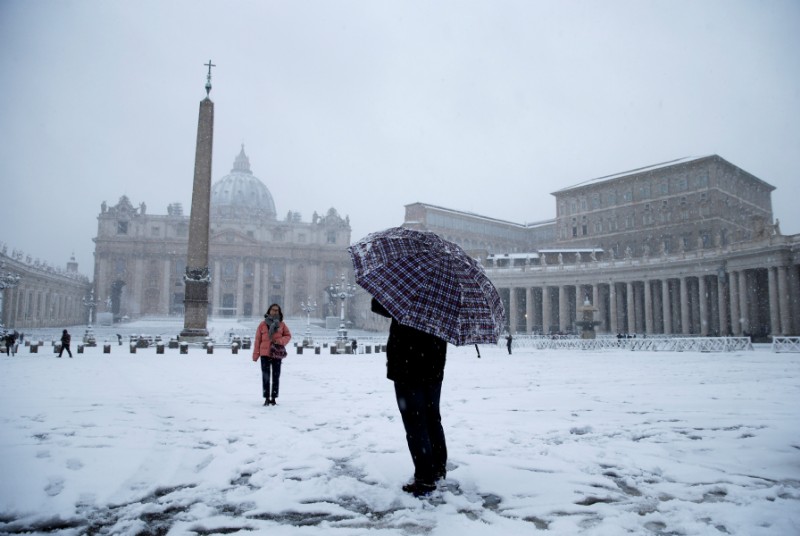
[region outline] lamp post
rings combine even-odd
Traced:
[[[94,298],[94,290],[91,288],[89,298],[83,298],[83,305],[88,309],[89,313],[88,325],[91,327],[93,320],[93,312],[96,305]]]
[[[0,328],[4,327],[2,321],[3,320],[4,300],[4,290],[8,288],[13,288],[17,286],[21,278],[19,274],[5,271],[5,262],[0,261]]]
[[[337,298],[341,300],[340,311],[340,326],[337,335],[336,343],[337,345],[337,351],[343,353],[348,343],[347,331],[345,325],[344,308],[345,300],[354,296],[355,285],[346,283],[346,279],[344,274],[342,274],[340,283],[330,286],[328,290],[331,298]]]
[[[311,297],[309,295],[307,302],[301,302],[300,308],[307,316],[307,323],[305,335],[303,341],[303,347],[311,347],[313,343],[310,332],[310,314],[316,310],[317,306],[316,300],[312,305]]]

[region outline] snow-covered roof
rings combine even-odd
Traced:
[[[441,212],[443,212],[458,216],[466,216],[476,220],[481,220],[492,223],[516,227],[529,228],[555,223],[555,219],[544,220],[522,224],[485,216],[480,214],[466,211],[462,211],[421,202],[416,202],[405,206],[418,205]],[[421,222],[413,222],[417,223]]]
[[[681,158],[635,169],[610,175],[600,177],[592,179],[552,192],[551,196],[575,189],[631,175],[635,175],[664,168],[711,157],[716,155],[705,155],[703,156],[694,156]]]

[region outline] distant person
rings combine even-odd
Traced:
[[[5,335],[4,340],[8,357],[15,355],[15,347],[17,335],[15,331],[10,331]]]
[[[116,335],[118,339],[118,343],[121,347],[122,343],[122,338],[121,334],[116,334]]]
[[[355,354],[357,353],[357,348],[358,346],[357,341],[358,340],[354,339],[352,341],[352,353]]]
[[[513,339],[511,334],[509,333],[506,337],[506,343],[508,354],[511,355],[512,353],[512,345]]]
[[[262,375],[262,389],[264,400],[264,406],[277,404],[282,360],[286,357],[287,353],[285,347],[291,340],[291,332],[283,321],[283,315],[279,304],[271,304],[263,320],[257,328],[253,350],[252,358],[254,362],[260,360]]]
[[[404,491],[418,497],[428,495],[436,489],[436,481],[446,478],[447,447],[440,414],[440,397],[448,342],[435,336],[397,322],[379,302],[373,298],[370,306],[373,312],[392,319],[386,348],[387,362],[387,378],[394,382],[396,398],[406,434],[407,443],[415,469],[413,480],[401,487]]]
[[[71,336],[65,328],[62,333],[61,340],[62,345],[58,357],[61,358],[65,349],[71,358],[73,357],[70,348]]]

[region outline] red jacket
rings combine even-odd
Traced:
[[[258,361],[260,356],[270,356],[271,342],[275,342],[285,346],[291,341],[291,332],[282,320],[280,325],[272,337],[270,342],[269,331],[265,321],[261,321],[257,329],[253,349],[253,353],[252,357],[253,361]]]

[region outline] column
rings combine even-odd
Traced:
[[[550,303],[549,287],[545,286],[542,287],[542,318],[543,334],[547,334],[550,329],[551,318]]]
[[[568,329],[568,314],[569,308],[566,295],[566,286],[561,284],[558,288],[558,293],[559,331],[565,333]]]
[[[734,336],[740,336],[742,332],[741,329],[741,317],[739,307],[739,271],[731,271],[729,274],[729,289],[730,303],[731,331]]]
[[[617,304],[616,283],[612,281],[609,284],[609,302],[610,330],[612,334],[619,333],[618,325],[617,312]]]
[[[699,315],[700,319],[700,335],[704,337],[708,336],[709,331],[708,304],[705,276],[701,275],[698,278]]]
[[[596,316],[595,320],[601,323],[597,327],[597,329],[601,329],[605,325],[604,310],[600,303],[600,289],[599,284],[592,284],[592,305],[597,309]]]
[[[517,301],[515,289],[514,287],[509,287],[509,322],[508,329],[510,334],[516,334],[518,324],[518,320]]]
[[[627,332],[631,334],[636,333],[636,321],[635,323],[636,316],[635,314],[636,310],[634,300],[634,287],[633,282],[626,282],[626,306],[627,328]]]
[[[651,336],[654,332],[653,327],[653,308],[651,292],[651,283],[649,280],[645,280],[643,289],[644,295],[645,323],[645,333]]]
[[[165,315],[169,314],[170,310],[171,289],[170,282],[170,272],[171,260],[168,258],[163,261],[162,284],[162,288],[160,292],[160,297],[158,309],[159,314]],[[102,298],[98,295],[98,306],[100,306]],[[103,311],[105,311],[105,305],[102,304]]]
[[[742,334],[751,332],[749,318],[749,307],[747,277],[747,272],[743,269],[739,275],[739,309],[741,321],[741,330]]]
[[[238,261],[238,269],[236,295],[236,313],[237,317],[242,317],[244,313],[243,307],[244,305],[244,259],[240,258]]]
[[[781,327],[779,315],[778,287],[776,279],[776,269],[772,267],[767,268],[768,278],[769,311],[770,319],[770,335],[777,335],[781,333]]]
[[[717,282],[718,313],[719,317],[719,336],[725,336],[728,334],[729,328],[727,317],[727,313],[726,298],[724,286],[724,277],[717,276]]]
[[[255,258],[254,263],[253,293],[252,304],[252,315],[257,318],[261,315],[262,300],[261,295],[261,262]]]
[[[682,333],[686,335],[690,334],[689,315],[688,290],[687,278],[684,276],[679,279],[680,289],[680,308],[682,329]]]
[[[215,316],[219,315],[219,308],[221,304],[222,273],[219,258],[213,262],[212,287],[213,296],[212,299],[212,315]]]
[[[672,317],[669,286],[670,288],[669,279],[664,279],[661,286],[662,290],[662,306],[663,328],[663,334],[673,334],[672,323]]]
[[[777,268],[777,275],[779,302],[780,331],[780,335],[788,335],[791,331],[791,316],[789,294],[789,287],[787,273],[787,269],[784,265]]]
[[[533,321],[533,289],[528,285],[525,289],[525,311],[526,309],[525,318],[526,319],[525,326],[525,333],[529,335],[532,331]]]

